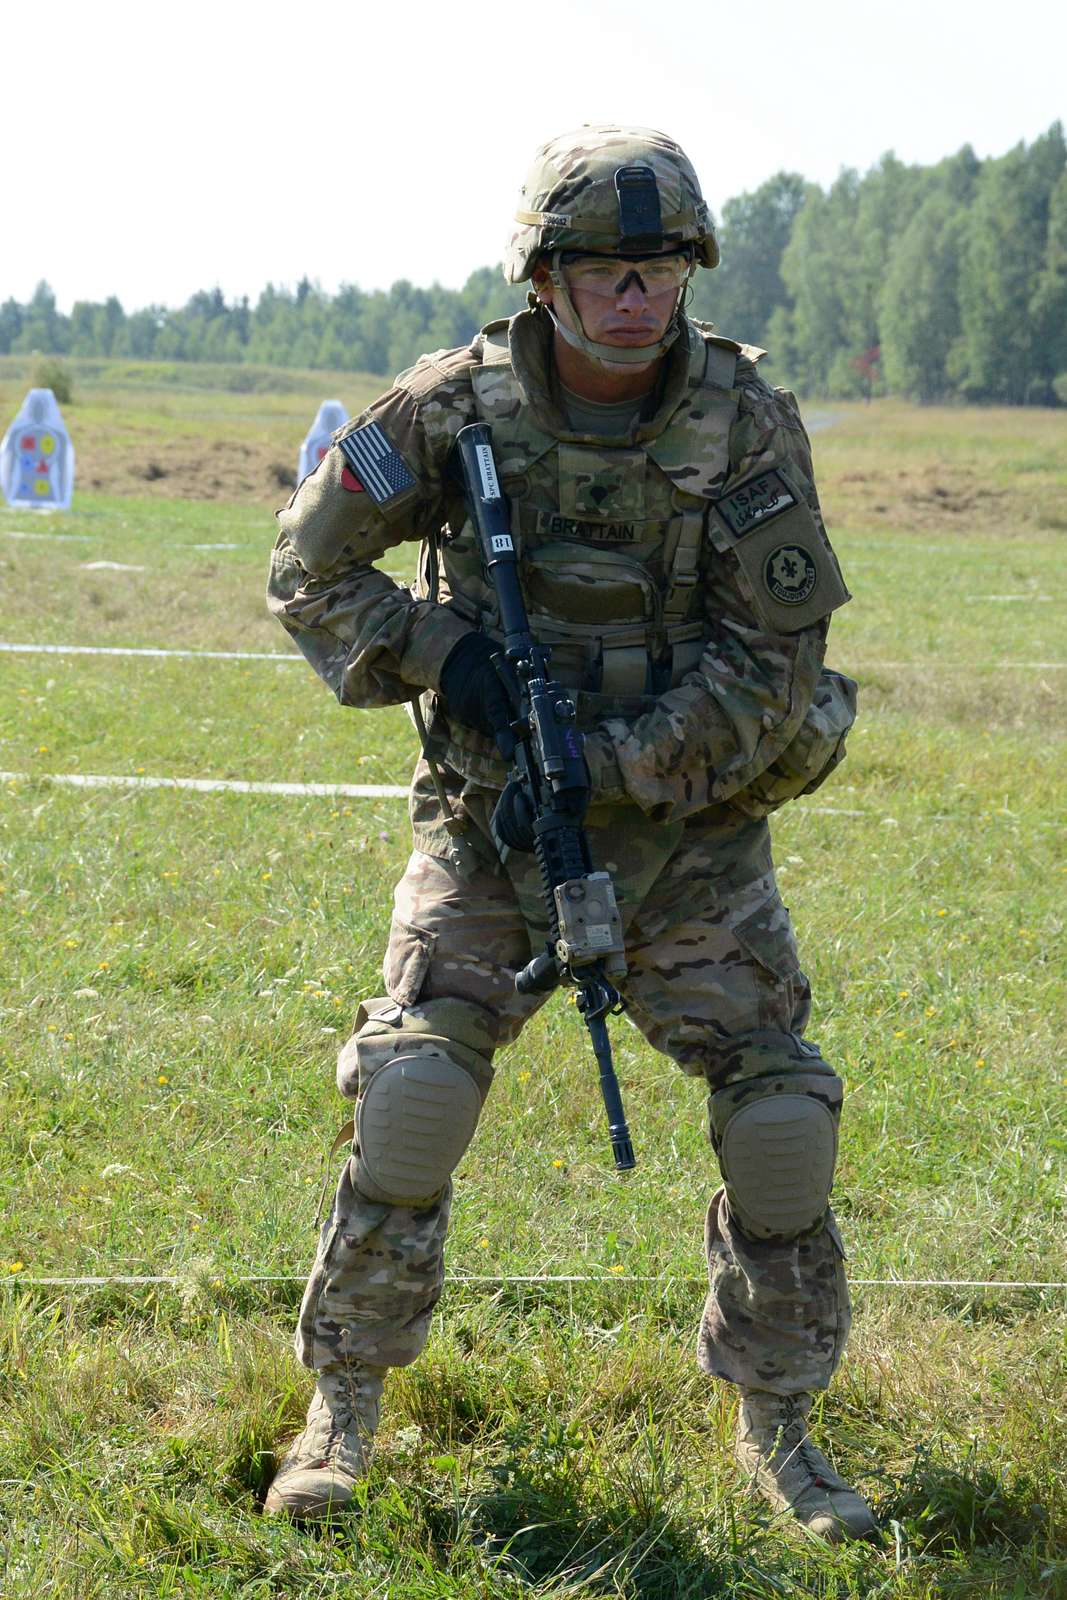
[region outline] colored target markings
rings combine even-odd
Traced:
[[[45,432],[39,436],[29,433],[22,436],[19,441],[22,476],[19,492],[24,497],[34,496],[38,500],[55,498],[51,478],[51,469],[55,463],[49,459],[55,455],[56,440],[53,434]]]

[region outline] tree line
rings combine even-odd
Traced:
[[[695,275],[690,311],[733,337],[768,348],[773,378],[809,394],[842,397],[894,393],[928,401],[952,399],[1044,404],[1067,403],[1067,147],[1060,122],[1000,157],[979,159],[969,146],[934,165],[905,165],[890,153],[864,175],[846,169],[827,190],[785,171],[726,203],[718,227],[723,259],[717,271]],[[263,364],[393,374],[424,351],[464,344],[483,323],[522,308],[526,288],[505,285],[497,268],[475,270],[461,289],[419,288],[405,279],[377,292],[346,285],[332,296],[305,278],[293,289],[268,285],[253,306],[247,297],[229,303],[219,289],[199,291],[179,310],[154,305],[128,314],[117,299],[76,302],[69,315],[58,312],[52,290],[43,282],[26,305],[9,298],[0,308],[0,353],[36,352],[64,356]]]

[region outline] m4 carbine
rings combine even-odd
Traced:
[[[509,781],[493,814],[493,830],[499,840],[512,848],[534,852],[540,868],[550,933],[545,949],[515,976],[519,993],[545,993],[563,982],[575,986],[577,1007],[589,1031],[598,1066],[615,1166],[620,1171],[634,1168],[635,1159],[614,1068],[606,1018],[624,1008],[612,980],[626,972],[620,915],[610,874],[594,869],[583,821],[589,798],[589,781],[574,702],[565,686],[549,678],[550,648],[535,641],[531,634],[511,531],[509,509],[499,484],[489,426],[478,422],[461,429],[455,442],[469,516],[478,536],[485,569],[497,597],[504,644],[494,663],[508,694],[514,716],[509,729],[497,735],[497,744],[510,767]]]

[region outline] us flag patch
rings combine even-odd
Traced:
[[[361,484],[378,505],[382,505],[416,485],[416,480],[402,457],[377,424],[372,422],[364,425],[338,441],[339,448]]]

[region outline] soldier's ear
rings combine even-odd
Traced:
[[[553,288],[548,268],[539,261],[533,268],[531,279],[533,289],[539,301],[544,304],[552,304]]]

